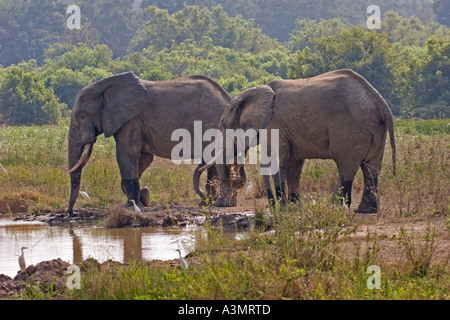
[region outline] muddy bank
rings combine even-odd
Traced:
[[[155,203],[149,207],[143,208],[141,213],[136,212],[132,209],[126,209],[120,206],[105,208],[84,208],[79,210],[73,217],[69,217],[66,211],[62,210],[38,215],[19,214],[14,217],[14,221],[33,222],[39,222],[48,224],[51,226],[79,225],[80,226],[98,226],[108,228],[124,228],[133,227],[137,228],[156,227],[176,227],[203,226],[209,223],[214,227],[222,227],[227,230],[247,230],[251,228],[254,223],[254,212],[250,210],[243,211],[238,208],[218,208],[212,207],[207,209],[200,207],[191,206],[167,205],[159,205]]]
[[[71,264],[60,259],[53,259],[55,260],[41,262],[36,265],[29,266],[23,271],[19,271],[15,277],[13,278],[0,274],[0,299],[13,299],[23,293],[32,292],[43,294],[54,293],[53,299],[64,299],[63,292],[66,290],[68,282],[73,283],[70,278],[74,271],[67,271]],[[101,263],[94,259],[90,258],[77,265],[82,273],[88,270],[97,269],[100,273],[114,268],[121,267],[126,265],[119,262],[112,261],[108,261]],[[168,267],[177,267],[177,261],[164,262],[158,261],[146,262],[150,265],[164,265]]]

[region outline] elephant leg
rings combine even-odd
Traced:
[[[368,214],[377,213],[379,201],[378,196],[378,177],[381,167],[381,161],[376,159],[375,161],[363,162],[361,166],[364,178],[364,189],[362,199],[360,204],[357,210],[358,213]]]
[[[346,160],[342,161],[335,161],[338,167],[339,175],[339,180],[336,193],[335,191],[335,196],[337,196],[340,204],[350,206],[352,202],[352,187],[354,179],[356,173],[359,168],[359,163],[355,163],[355,161],[351,160]]]
[[[300,180],[302,171],[305,161],[304,159],[296,160],[291,160],[288,161],[286,168],[286,177],[289,195],[289,200],[293,203],[300,201]]]
[[[127,198],[127,202],[125,207],[132,207],[134,204],[130,200],[134,200],[136,204],[139,204],[140,193],[139,174],[139,162],[141,154],[135,151],[136,149],[132,148],[128,145],[127,141],[122,141],[116,138],[116,155],[121,175],[122,180],[121,185],[123,191]]]
[[[154,159],[154,155],[149,153],[142,153],[139,162],[139,178],[141,178],[145,170],[150,166]],[[150,193],[148,188],[147,187],[140,190],[140,197],[139,199],[141,204],[145,207],[149,206],[150,202]]]
[[[275,203],[278,202],[282,205],[286,203],[286,190],[285,185],[286,187],[285,179],[286,175],[285,172],[285,168],[280,167],[280,169],[278,173],[273,176],[267,175],[263,177],[266,189],[268,201],[271,206],[275,206]],[[272,190],[272,180],[274,187]],[[275,195],[274,193],[275,190]]]
[[[137,199],[139,199],[140,193],[139,179],[125,180],[122,179],[121,186],[123,191],[127,198],[127,202],[125,205],[126,208],[132,207],[134,206],[131,200],[134,200],[136,204],[138,204]]]
[[[272,166],[278,167],[278,171],[276,174],[266,175],[263,176],[264,181],[267,193],[268,200],[270,205],[274,206],[276,202],[280,203],[283,206],[286,202],[286,170],[288,166],[288,162],[290,157],[290,146],[287,140],[283,139],[279,139],[279,156],[277,161],[276,157],[271,159],[271,161],[277,162],[274,164],[270,162],[261,166],[261,172],[265,172],[267,168],[272,168]],[[272,155],[272,147],[270,144],[268,147],[268,152]],[[273,190],[271,184],[273,181]],[[266,172],[270,172],[273,170],[269,170]]]

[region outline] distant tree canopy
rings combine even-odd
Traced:
[[[294,28],[296,19],[309,20],[320,20],[341,19],[352,25],[365,23],[367,17],[366,13],[367,7],[371,4],[375,4],[381,7],[384,12],[393,10],[400,13],[404,17],[416,16],[426,23],[433,21],[435,15],[442,14],[439,10],[442,6],[433,7],[433,0],[379,0],[374,3],[370,3],[365,0],[280,0],[276,1],[258,0],[143,0],[141,6],[143,9],[149,5],[156,5],[161,8],[167,9],[171,13],[181,10],[185,4],[211,8],[218,5],[222,5],[225,11],[231,16],[241,15],[246,19],[255,19],[256,24],[268,35],[281,41],[286,41]],[[448,6],[448,0],[436,0],[435,2],[446,2]],[[449,10],[443,11],[448,15]]]
[[[438,11],[446,6],[446,1],[394,0],[379,1],[382,11],[382,30],[368,30],[366,26],[366,1],[281,0],[275,3],[261,0],[198,0],[142,1],[120,0],[78,1],[81,11],[81,29],[70,30],[65,26],[68,16],[66,10],[70,0],[0,0],[0,123],[16,124],[55,123],[72,108],[77,94],[87,84],[120,72],[133,71],[142,79],[157,81],[192,74],[202,74],[213,78],[233,96],[248,88],[279,78],[304,78],[340,68],[350,68],[363,75],[385,97],[396,115],[410,117],[450,117],[450,30]]]
[[[187,40],[193,41],[200,45],[204,43],[210,42],[215,45],[253,53],[258,53],[264,50],[267,50],[276,45],[274,40],[262,33],[261,29],[255,28],[253,20],[246,20],[239,16],[231,19],[221,6],[210,9],[201,9],[197,6],[185,7],[181,10],[170,15],[167,10],[161,9],[155,6],[151,6],[145,9],[147,19],[142,28],[137,31],[131,42],[129,49],[130,52],[140,51],[146,48],[150,48],[155,51],[159,51],[177,46]]]
[[[436,15],[437,21],[439,23],[446,25],[450,28],[450,2],[447,0],[435,0],[433,6],[434,11]]]
[[[50,0],[33,1],[23,0],[3,0],[0,4],[0,64],[7,66],[24,60],[35,59],[38,61],[42,61],[44,51],[51,44],[58,41],[60,36],[64,33],[64,27],[66,6],[58,1]]]

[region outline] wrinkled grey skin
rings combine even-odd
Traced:
[[[133,206],[131,200],[142,205],[148,205],[149,199],[148,189],[140,190],[139,179],[152,162],[155,156],[171,159],[172,148],[180,142],[171,142],[172,133],[178,129],[188,129],[193,137],[194,121],[203,121],[203,131],[213,128],[218,128],[220,118],[231,99],[225,91],[215,82],[205,76],[192,76],[164,81],[146,81],[138,79],[133,72],[116,75],[91,84],[79,92],[72,111],[68,147],[68,159],[71,182],[71,193],[68,211],[70,215],[74,213],[73,209],[79,193],[82,170],[88,161],[97,137],[103,133],[107,137],[115,136],[116,144],[116,155],[122,180],[122,189],[127,197],[127,207]],[[217,165],[208,169],[207,191],[209,195],[214,194],[215,206],[235,206],[237,201],[237,192],[231,189],[228,167]],[[193,181],[195,190],[204,199],[208,198],[199,187],[200,174],[196,174]],[[210,186],[215,179],[222,182],[217,193]],[[234,178],[243,180],[240,184],[245,185],[245,172],[242,175]],[[209,144],[205,142],[203,148]]]
[[[357,210],[360,213],[376,213],[378,209],[378,177],[381,169],[387,134],[389,132],[393,155],[394,175],[395,173],[396,151],[392,112],[383,98],[362,76],[350,70],[337,70],[308,79],[290,80],[278,80],[245,91],[233,99],[221,119],[220,127],[221,131],[228,129],[280,129],[280,142],[279,173],[273,176],[265,176],[264,179],[270,203],[276,199],[284,202],[287,194],[292,202],[298,200],[300,192],[300,178],[305,159],[333,159],[338,166],[339,179],[335,194],[346,201],[350,206],[352,185],[357,170],[361,167],[364,177],[364,190],[362,200]],[[270,187],[270,177],[275,183],[275,196]],[[284,190],[286,182],[288,191]]]

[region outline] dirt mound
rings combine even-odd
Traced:
[[[68,280],[72,273],[67,271],[71,264],[60,259],[56,259],[54,260],[42,262],[35,265],[28,266],[24,271],[19,271],[13,279],[0,273],[0,299],[5,298],[11,298],[27,291],[39,292],[41,294],[45,294],[53,292],[64,292]],[[100,271],[105,271],[118,266],[123,266],[122,263],[111,261],[107,261],[103,263],[99,263],[96,259],[89,258],[79,265],[81,272],[85,271],[92,268],[96,268]],[[57,299],[59,297],[53,297]]]
[[[60,290],[64,288],[66,281],[67,274],[66,272],[70,264],[59,259],[54,259],[56,260],[41,262],[35,266],[33,265],[29,266],[23,271],[19,271],[17,275],[12,279],[4,275],[0,275],[0,297],[8,297],[17,294],[26,290],[32,290],[39,292],[47,293],[51,290]]]

